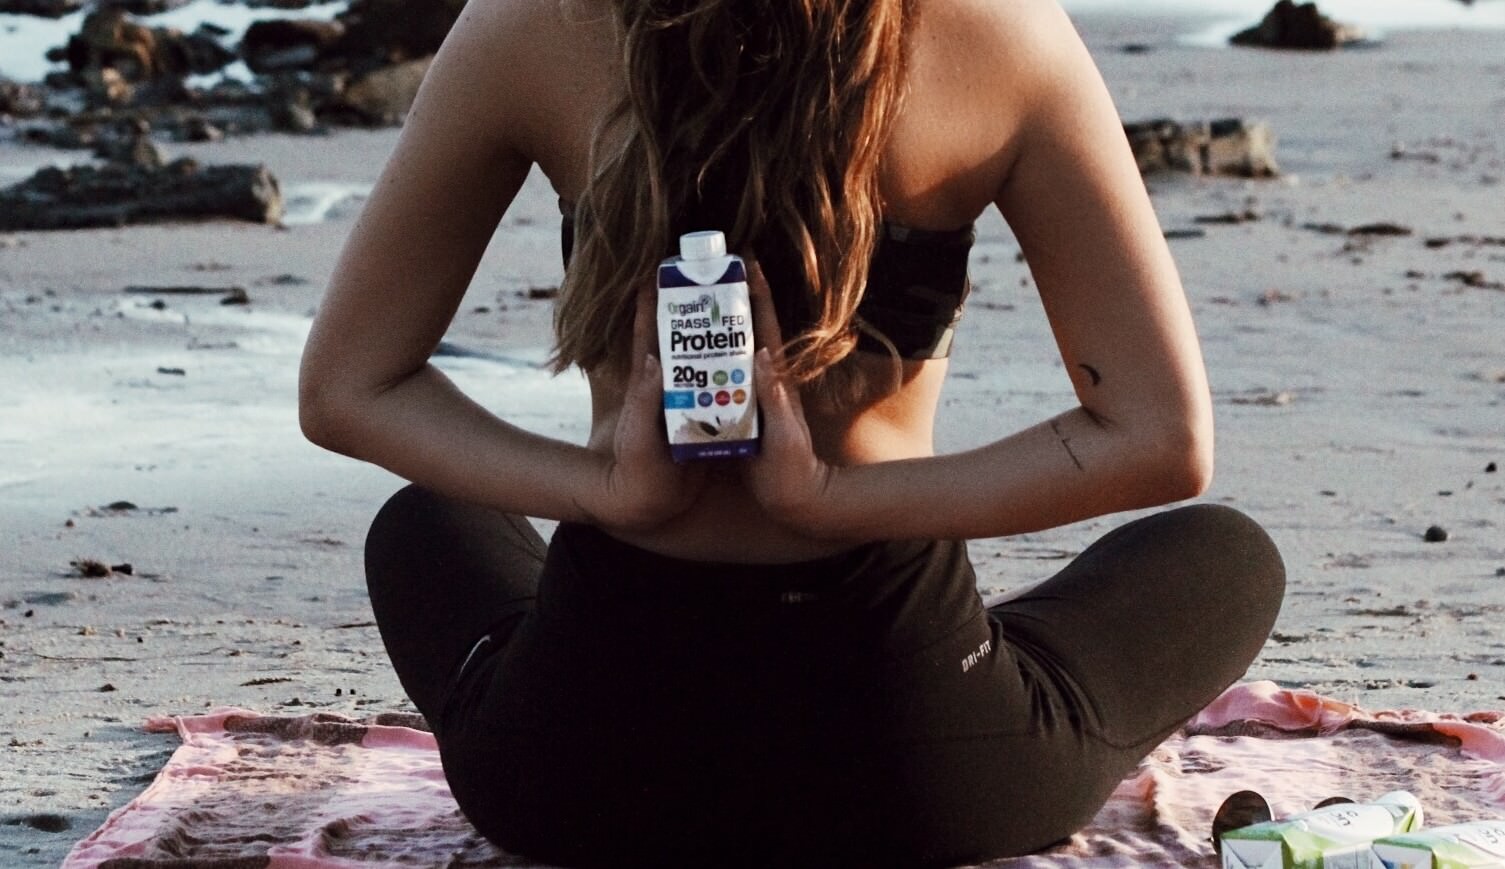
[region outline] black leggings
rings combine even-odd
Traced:
[[[449,783],[461,808],[479,831],[512,853],[571,866],[947,866],[1036,851],[1084,827],[1120,780],[1155,746],[1242,674],[1262,647],[1280,607],[1285,571],[1273,543],[1254,521],[1228,507],[1201,505],[1170,510],[1119,526],[1026,595],[984,611],[961,541],[874,542],[831,557],[789,565],[715,565],[674,559],[633,547],[590,527],[563,523],[547,546],[526,520],[408,486],[382,507],[366,541],[366,570],[375,617],[403,687],[434,728]]]

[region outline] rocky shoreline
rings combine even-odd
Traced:
[[[12,141],[69,151],[86,150],[107,165],[50,170],[0,192],[0,230],[64,229],[163,220],[220,217],[276,223],[282,211],[276,179],[258,166],[165,165],[155,141],[198,143],[272,132],[322,136],[338,128],[400,125],[436,51],[463,7],[465,0],[447,0],[421,5],[402,0],[353,0],[329,19],[277,17],[254,21],[234,40],[227,28],[206,22],[191,32],[151,24],[148,19],[187,5],[193,0],[0,0],[0,12],[59,18],[84,11],[77,32],[45,52],[48,60],[67,65],[34,84],[0,80],[0,134]],[[1266,177],[1278,175],[1272,130],[1257,119],[1227,118],[1208,121],[1132,120],[1124,127],[1143,171]],[[1261,22],[1233,36],[1232,44],[1277,49],[1331,49],[1363,40],[1362,31],[1323,16],[1315,4],[1278,0]],[[313,0],[253,0],[243,5],[284,10],[309,9]],[[208,85],[193,82],[224,71],[237,63],[250,72],[248,81],[224,76]]]
[[[0,82],[0,118],[18,140],[64,148],[92,147],[115,128],[145,125],[178,141],[203,141],[221,135],[276,131],[313,134],[336,126],[396,125],[405,113],[428,62],[464,6],[456,0],[421,5],[394,0],[354,0],[330,19],[277,18],[252,22],[236,42],[227,42],[228,29],[207,22],[191,33],[143,19],[179,4],[156,8],[107,0],[92,6],[65,44],[47,50],[47,59],[67,66],[36,83]],[[194,78],[221,72],[241,61],[251,73],[250,81],[223,78],[207,87],[191,83]]]

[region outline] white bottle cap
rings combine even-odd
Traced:
[[[680,255],[685,260],[707,260],[725,256],[726,252],[725,236],[721,231],[711,230],[688,233],[680,236]]]

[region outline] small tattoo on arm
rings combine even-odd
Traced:
[[[1070,438],[1066,437],[1061,430],[1059,424],[1056,420],[1051,420],[1050,425],[1053,431],[1056,435],[1065,449],[1078,470],[1086,470],[1070,446]]]
[[[1096,386],[1100,384],[1102,378],[1097,369],[1090,365],[1085,363],[1079,363],[1078,366],[1087,372],[1091,379],[1091,385]]]

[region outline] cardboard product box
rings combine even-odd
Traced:
[[[1373,869],[1372,844],[1376,839],[1414,830],[1422,824],[1422,810],[1417,800],[1409,792],[1390,792],[1372,803],[1331,805],[1284,819],[1256,824],[1226,833],[1221,839],[1222,869]]]
[[[1383,837],[1372,844],[1372,860],[1369,869],[1505,869],[1505,819],[1460,824],[1421,830],[1399,835]]]

